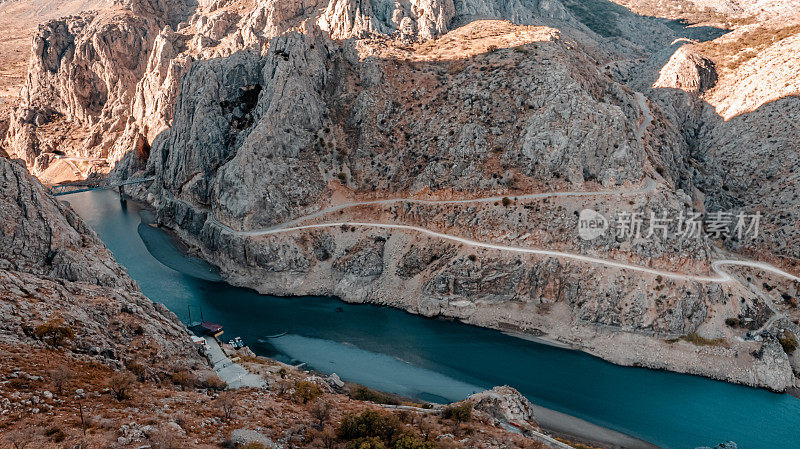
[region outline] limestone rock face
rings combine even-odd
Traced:
[[[685,45],[679,48],[673,55],[667,64],[661,69],[659,77],[654,86],[660,88],[673,88],[696,94],[700,94],[708,90],[714,86],[717,80],[717,74],[713,61],[703,57],[703,56],[692,51],[690,46]]]
[[[397,34],[403,38],[418,40],[426,40],[446,33],[468,22],[479,19],[504,19],[520,24],[533,24],[542,19],[578,23],[560,2],[547,0],[529,2],[485,0],[456,1],[450,0],[414,0],[405,3],[386,0],[372,0],[365,2],[355,2],[351,0],[334,0],[329,2],[324,12],[318,20],[318,25],[335,39],[344,39],[355,36],[363,36],[370,33]]]
[[[797,186],[800,181],[800,136],[797,125],[800,118],[800,65],[796,59],[786,56],[796,53],[800,47],[800,27],[789,27],[776,30],[758,28],[743,35],[728,37],[718,46],[705,49],[727,63],[728,69],[721,72],[717,86],[703,97],[708,103],[697,145],[696,158],[702,162],[702,172],[696,174],[697,184],[706,194],[706,204],[709,209],[728,209],[762,214],[761,231],[757,238],[749,242],[726,241],[729,247],[758,254],[774,254],[794,261],[800,256],[800,201],[797,196]],[[741,40],[755,47],[758,51],[747,50]]]
[[[134,282],[112,256],[92,230],[86,226],[67,204],[55,200],[38,181],[31,176],[22,165],[0,157],[0,221],[3,231],[0,241],[0,311],[4,316],[0,330],[4,342],[43,345],[31,332],[35,326],[55,319],[74,330],[75,338],[65,343],[70,351],[94,357],[99,361],[117,367],[132,361],[145,365],[149,374],[160,375],[174,365],[201,368],[205,365],[184,327],[173,313],[143,296]]]
[[[0,198],[0,214],[4,231],[0,237],[0,268],[5,270],[22,271],[36,275],[57,278],[72,282],[86,282],[102,286],[136,290],[135,284],[125,273],[124,269],[117,264],[91,229],[86,226],[69,207],[53,199],[47,192],[20,164],[12,163],[5,159],[0,159],[0,186],[3,194]]]
[[[573,10],[556,0],[513,2],[486,0],[455,2],[451,0],[427,0],[399,3],[376,0],[361,2],[349,0],[262,0],[244,5],[230,1],[196,2],[190,0],[126,0],[113,3],[113,7],[47,22],[35,37],[29,71],[20,106],[11,118],[8,132],[3,144],[9,154],[24,159],[35,175],[42,175],[54,160],[52,154],[58,153],[95,159],[90,166],[81,167],[80,177],[91,172],[105,172],[131,151],[144,160],[157,136],[171,123],[181,79],[195,60],[227,57],[239,51],[254,51],[265,54],[271,39],[284,33],[318,28],[334,39],[374,36],[388,36],[408,42],[430,40],[478,19],[505,19],[520,24],[552,23],[569,32],[592,52],[602,57],[601,41],[615,52],[636,54],[642,51],[641,36],[647,26],[648,40],[667,41],[674,36],[667,27],[631,14],[617,14],[607,20],[619,22],[621,39],[608,40],[576,18]]]
[[[114,163],[130,150],[130,145],[118,145],[117,139],[125,129],[131,110],[137,85],[148,67],[148,58],[159,30],[166,26],[175,26],[190,10],[190,5],[180,0],[129,0],[102,12],[90,12],[50,21],[42,25],[34,38],[29,66],[29,74],[21,94],[21,103],[11,119],[5,145],[13,156],[22,158],[32,165],[35,158],[44,152],[59,151],[74,155],[104,159]],[[62,141],[48,134],[39,132],[38,127],[48,123],[62,123],[87,135],[82,141],[64,146]]]
[[[448,60],[411,61],[396,68],[390,59],[366,57],[368,49],[348,44],[338,46],[315,31],[291,33],[273,39],[268,55],[244,51],[223,60],[197,61],[184,78],[171,130],[154,144],[148,168],[163,178],[163,186],[185,198],[213,208],[216,220],[246,228],[262,228],[316,209],[335,181],[357,191],[379,190],[393,192],[448,188],[467,192],[498,188],[512,178],[524,179],[561,177],[576,183],[591,181],[609,185],[642,179],[647,156],[642,143],[631,129],[640,112],[633,96],[600,75],[588,60],[577,58],[552,34],[542,34],[543,41],[529,48],[533,55],[509,50],[479,57],[476,64],[463,65]],[[504,168],[503,178],[484,178],[482,168],[497,156]],[[467,40],[493,31],[491,22],[459,32]],[[516,64],[516,70],[486,69],[503,63]],[[593,152],[580,151],[580,145],[596,148]]]

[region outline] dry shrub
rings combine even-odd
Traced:
[[[311,409],[311,413],[314,418],[318,420],[318,428],[323,430],[325,421],[329,419],[331,415],[332,405],[328,402],[320,399],[315,402]]]
[[[72,340],[75,336],[73,331],[70,327],[63,324],[63,320],[59,318],[56,318],[35,327],[33,333],[34,337],[54,347],[59,347],[65,344],[68,340]]]
[[[119,401],[121,401],[129,397],[129,393],[136,379],[134,375],[128,372],[119,372],[111,377],[108,382],[108,387],[112,392],[115,398]]]
[[[172,374],[172,382],[176,385],[180,386],[182,390],[193,388],[196,384],[196,377],[189,372],[185,370],[181,370]]]
[[[310,440],[315,441],[319,441],[323,449],[332,449],[336,447],[338,439],[336,432],[331,428],[329,427],[322,430],[311,429],[308,433]]]
[[[236,404],[236,400],[234,396],[231,392],[223,392],[215,401],[217,407],[222,411],[225,418],[228,419],[232,418],[233,414]]]
[[[272,384],[272,386],[277,395],[281,395],[281,396],[286,394],[292,389],[292,384],[289,380],[282,379]]]
[[[48,374],[53,385],[59,395],[63,395],[63,388],[68,385],[73,376],[72,372],[68,366],[64,364],[59,364],[53,369],[48,371]]]
[[[222,391],[226,390],[228,386],[226,382],[221,380],[217,375],[213,374],[207,377],[203,382],[204,388],[209,389],[215,391]]]
[[[145,381],[146,369],[143,364],[133,361],[126,362],[126,368],[137,377],[141,381]]]
[[[52,439],[55,442],[63,442],[67,436],[65,432],[60,428],[56,426],[52,426],[45,431],[45,435]]]
[[[311,382],[307,381],[299,381],[295,386],[295,391],[294,395],[295,399],[305,404],[309,402],[322,395],[322,391],[319,386]]]
[[[150,442],[153,449],[181,449],[185,447],[182,443],[181,439],[174,433],[167,429],[163,428],[160,428],[150,436]]]

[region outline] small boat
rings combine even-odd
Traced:
[[[278,338],[288,334],[288,331],[286,331],[284,332],[279,334],[268,336],[267,336],[264,338],[270,339],[274,338]]]
[[[236,349],[238,349],[244,347],[245,345],[241,338],[242,337],[235,337],[235,338],[229,341],[228,343]]]

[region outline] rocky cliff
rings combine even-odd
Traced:
[[[92,164],[78,169],[90,172],[104,172],[130,150],[145,156],[156,135],[170,122],[181,76],[195,60],[229,56],[236,51],[250,49],[259,52],[268,45],[270,39],[304,24],[312,24],[334,39],[381,35],[410,41],[430,39],[477,19],[505,19],[521,24],[550,24],[574,32],[575,38],[589,44],[595,52],[605,53],[598,40],[614,53],[635,54],[663,45],[675,37],[673,32],[661,23],[632,14],[621,8],[610,13],[605,20],[615,28],[612,34],[579,20],[581,13],[574,5],[551,1],[512,3],[489,0],[462,2],[435,0],[399,4],[377,1],[366,4],[346,0],[326,2],[276,1],[240,2],[218,1],[197,3],[185,0],[125,0],[97,12],[90,12],[48,22],[36,34],[20,104],[10,120],[10,128],[3,145],[8,153],[25,160],[33,172],[41,176],[55,161],[54,155],[64,153],[91,159]]]
[[[114,163],[136,143],[126,142],[123,148],[117,140],[127,124],[137,84],[145,72],[148,58],[159,30],[167,26],[174,26],[188,15],[191,5],[182,1],[160,0],[155,2],[132,1],[118,2],[106,8],[50,21],[41,26],[33,41],[27,77],[20,96],[19,105],[10,120],[5,146],[11,156],[25,160],[35,174],[41,174],[54,160],[54,154],[65,154]]]
[[[37,331],[43,325],[57,325],[69,330],[70,338],[65,338],[64,345],[76,354],[83,354],[116,368],[133,362],[147,366],[151,376],[162,376],[176,366],[200,368],[205,364],[175,315],[159,304],[155,304],[141,294],[138,288],[97,237],[68,206],[53,199],[42,185],[21,165],[0,157],[0,222],[3,228],[0,256],[0,288],[4,293],[0,305],[4,318],[0,330],[5,345],[14,344],[24,346],[45,347],[48,340]]]

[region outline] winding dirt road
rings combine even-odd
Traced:
[[[248,236],[263,236],[312,229],[328,228],[344,226],[369,227],[383,229],[392,229],[412,231],[474,247],[568,259],[661,276],[668,278],[701,282],[728,282],[735,279],[721,268],[727,265],[742,266],[764,270],[800,282],[800,278],[777,268],[769,264],[761,262],[727,259],[712,261],[712,269],[715,274],[710,276],[687,274],[657,269],[572,253],[534,248],[520,247],[487,243],[442,233],[416,226],[396,224],[345,221],[288,227],[279,227],[257,231],[237,231],[211,218],[214,224],[235,235]]]
[[[712,260],[712,275],[698,275],[662,270],[595,257],[573,253],[536,248],[511,246],[477,241],[462,237],[446,234],[417,226],[400,224],[342,221],[303,225],[296,224],[336,211],[351,207],[367,205],[383,205],[404,202],[411,202],[431,204],[472,204],[498,201],[504,197],[486,197],[484,198],[457,200],[422,200],[410,198],[400,198],[349,203],[332,206],[314,213],[266,229],[243,231],[235,230],[215,219],[213,214],[209,214],[209,221],[230,234],[242,236],[265,236],[304,230],[350,226],[411,231],[473,247],[553,257],[589,263],[687,281],[724,283],[735,279],[722,268],[726,266],[741,266],[763,270],[799,282],[800,278],[764,262],[729,259]],[[640,188],[600,192],[552,192],[531,194],[516,196],[517,200],[556,197],[641,194],[653,190],[657,184],[652,179],[647,179]]]

